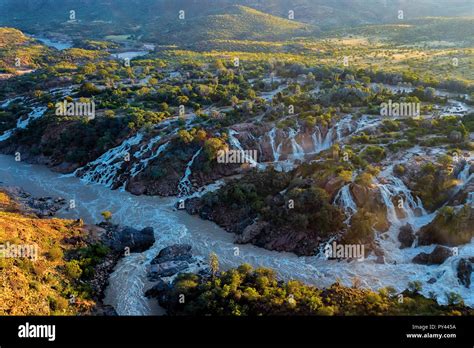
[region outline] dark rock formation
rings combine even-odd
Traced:
[[[463,284],[466,288],[470,288],[472,270],[473,272],[472,262],[464,258],[459,261],[457,268],[457,275],[461,284]]]
[[[114,251],[123,253],[126,247],[130,248],[130,252],[143,252],[150,248],[155,242],[153,227],[149,227],[139,230],[129,227],[114,225],[107,223],[101,223],[100,226],[105,228],[106,232],[105,236],[102,236],[102,242]]]
[[[192,246],[185,244],[178,244],[169,246],[161,250],[158,255],[151,262],[152,265],[170,261],[185,261],[189,262],[192,261],[192,256],[191,252]]]
[[[399,240],[401,244],[400,248],[402,249],[404,248],[408,248],[412,246],[415,239],[415,237],[413,229],[408,223],[407,225],[401,227],[399,232],[398,239]]]
[[[52,217],[61,209],[66,205],[66,199],[59,197],[34,197],[29,194],[22,189],[18,187],[5,187],[4,190],[16,201],[20,204],[22,211],[28,214],[33,214],[39,217],[39,218]]]
[[[439,265],[443,263],[448,258],[453,255],[453,251],[449,248],[442,246],[436,246],[436,248],[429,254],[425,253],[421,253],[414,257],[412,261],[415,263],[428,265],[437,264]]]

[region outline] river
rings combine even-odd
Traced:
[[[4,185],[19,186],[36,196],[61,196],[68,200],[75,199],[76,209],[61,211],[58,215],[65,218],[83,218],[86,223],[96,223],[101,221],[101,212],[107,210],[113,212],[113,222],[140,228],[151,226],[155,229],[156,244],[143,254],[134,254],[121,260],[111,276],[105,302],[114,306],[120,315],[143,315],[162,314],[154,301],[148,300],[143,294],[149,284],[146,280],[146,265],[163,247],[176,243],[188,243],[192,245],[194,254],[205,259],[212,251],[218,255],[222,269],[234,267],[246,262],[254,266],[262,266],[274,269],[283,280],[296,279],[322,287],[329,286],[337,280],[346,285],[351,285],[354,277],[360,278],[362,286],[374,289],[391,286],[400,291],[406,288],[409,281],[418,280],[423,282],[423,294],[428,295],[430,291],[437,294],[439,303],[446,303],[445,293],[451,291],[459,293],[468,305],[474,306],[474,295],[472,291],[460,285],[457,279],[455,266],[460,257],[474,255],[474,243],[459,247],[459,256],[453,256],[440,266],[417,265],[410,262],[411,258],[420,252],[431,252],[433,246],[398,250],[396,256],[397,262],[378,264],[373,257],[361,262],[331,261],[317,257],[298,257],[293,254],[270,251],[250,245],[233,245],[233,236],[209,221],[205,221],[173,208],[176,198],[165,198],[145,196],[135,196],[127,192],[114,191],[97,184],[86,184],[76,177],[64,176],[50,171],[47,167],[16,162],[13,157],[0,155],[0,180]],[[434,284],[425,283],[430,278],[438,279]]]

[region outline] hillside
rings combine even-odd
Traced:
[[[30,39],[19,30],[11,28],[0,28],[0,73],[4,72],[13,73],[20,73],[25,70],[37,68],[41,63],[43,61],[47,59],[49,49],[46,47]]]
[[[4,253],[6,247],[10,246],[9,250],[16,246],[29,247],[37,245],[37,249],[30,249],[32,258],[18,257],[0,257],[0,282],[2,291],[0,291],[0,315],[74,315],[90,311],[96,303],[88,299],[90,295],[86,287],[78,282],[83,272],[85,264],[71,258],[72,253],[80,248],[86,247],[83,241],[87,231],[75,221],[58,219],[41,219],[33,214],[25,213],[24,208],[4,191],[0,191],[0,244]]]
[[[164,0],[116,0],[112,1],[64,0],[60,2],[49,0],[38,2],[31,0],[0,0],[0,13],[7,15],[0,17],[0,25],[17,27],[28,32],[37,32],[62,29],[73,35],[79,30],[90,35],[117,34],[146,34],[147,30],[154,30],[154,37],[166,40],[167,29],[165,23],[173,23],[172,27],[176,26],[179,10],[185,10],[187,20],[202,24],[205,29],[224,29],[224,36],[219,38],[223,39],[249,33],[254,33],[248,37],[238,37],[247,39],[261,36],[264,32],[277,36],[289,30],[302,29],[300,24],[291,25],[287,22],[277,21],[275,17],[287,19],[290,10],[294,11],[295,21],[326,29],[374,24],[384,24],[398,22],[397,14],[400,9],[404,11],[405,20],[429,16],[465,16],[474,15],[474,8],[459,0],[421,0],[410,2],[399,0],[337,0],[268,0],[264,1],[244,0],[178,0],[174,1]],[[242,18],[243,23],[236,23],[233,15],[220,17],[212,11],[223,13],[225,9],[233,5],[247,6],[256,10],[240,10],[250,18]],[[178,30],[172,28],[171,33],[183,33],[196,38],[194,31],[203,32],[200,28]],[[254,20],[273,23],[269,26],[265,25],[247,26]],[[70,9],[75,11],[76,19],[75,23],[68,23]],[[204,37],[215,37],[215,33],[207,33]],[[274,16],[264,18],[263,13]],[[180,37],[181,40],[188,40],[188,37]]]
[[[0,28],[0,48],[4,49],[9,46],[19,45],[24,43],[28,41],[29,39],[20,31],[16,29],[10,28]]]
[[[277,40],[310,34],[313,29],[311,26],[273,16],[244,6],[232,6],[214,11],[207,14],[179,22],[172,20],[166,22],[161,19],[149,26],[154,30],[149,30],[149,34],[145,35],[145,39],[162,43],[176,43],[180,42],[193,43],[197,41],[218,39],[229,40],[236,39],[259,40],[265,39],[270,40]]]
[[[404,19],[412,19],[417,17],[434,16],[465,16],[474,14],[474,7],[460,0],[418,0],[414,1],[392,0],[300,0],[273,0],[260,2],[253,5],[256,9],[278,16],[287,16],[290,9],[295,10],[295,20],[306,23],[317,25],[324,29],[328,29],[336,27],[350,27],[368,24],[377,24],[398,22],[398,10],[404,10]],[[256,3],[251,0],[246,0],[245,3]]]
[[[429,46],[438,46],[442,45],[447,46],[451,45],[462,46],[469,46],[473,44],[474,30],[474,16],[468,17],[430,17],[418,18],[398,24],[373,25],[354,28],[350,30],[351,34],[362,35],[370,37],[375,37],[384,38],[387,43],[404,44],[423,44]],[[327,35],[338,34],[346,35],[348,31],[344,29],[340,29],[333,32],[328,32]]]

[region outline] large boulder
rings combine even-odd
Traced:
[[[155,243],[154,231],[152,227],[147,227],[141,230],[134,229],[134,228],[115,225],[110,225],[102,224],[100,225],[106,229],[106,233],[102,238],[103,242],[114,251],[123,252],[125,248],[129,248],[130,252],[137,253],[143,252],[149,249]]]
[[[151,288],[146,291],[145,294],[146,297],[157,298],[168,290],[170,289],[170,284],[162,279],[158,279],[157,283]]]
[[[461,284],[462,284],[467,288],[469,288],[471,283],[471,276],[473,269],[471,261],[463,258],[459,262],[457,268],[457,275]]]
[[[191,252],[192,246],[187,244],[177,244],[173,245],[163,248],[159,253],[151,262],[152,265],[170,261],[192,261],[192,256]]]
[[[401,249],[406,248],[408,248],[412,246],[414,241],[415,241],[415,237],[413,229],[410,224],[406,224],[400,228],[398,239],[401,243],[400,247]]]
[[[188,269],[191,265],[196,263],[197,261],[192,255],[191,251],[192,247],[191,245],[183,244],[175,244],[162,249],[156,257],[152,260],[148,269],[148,279],[152,281],[156,281],[163,277],[170,277],[175,275]]]
[[[243,230],[242,234],[236,236],[235,241],[235,243],[242,244],[248,243],[256,237],[269,225],[268,222],[262,221],[258,221],[248,226]]]
[[[374,226],[377,231],[384,232],[388,230],[390,226],[389,222],[387,218],[387,212],[386,207],[383,201],[380,191],[377,187],[373,186],[367,187],[362,185],[356,184],[351,184],[351,191],[354,201],[359,208],[364,208],[372,213],[376,216],[376,222]]]
[[[451,207],[447,206],[441,209],[435,219],[429,224],[422,227],[418,233],[418,244],[423,245],[438,244],[450,246],[454,246],[469,243],[474,235],[474,208],[467,205],[461,208]]]
[[[152,281],[156,281],[163,277],[170,277],[175,275],[187,269],[189,266],[188,262],[184,261],[168,261],[157,264],[154,264],[150,266],[148,273],[148,279]]]
[[[415,263],[420,264],[431,265],[435,264],[439,265],[446,262],[444,261],[453,255],[453,251],[449,248],[442,246],[436,246],[434,250],[429,254],[425,253],[421,253],[414,257],[412,261]]]

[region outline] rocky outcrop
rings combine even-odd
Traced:
[[[372,213],[376,215],[376,220],[375,229],[381,232],[384,232],[388,230],[391,224],[388,222],[386,208],[379,190],[377,187],[372,186],[368,187],[353,183],[351,186],[351,191],[354,201],[359,208],[364,208]]]
[[[434,220],[429,224],[421,228],[418,233],[418,243],[422,245],[439,244],[449,246],[454,246],[469,243],[474,235],[474,208],[467,205],[459,209],[451,207],[446,207],[442,208]]]
[[[98,304],[94,309],[94,310],[91,314],[95,316],[118,316],[118,314],[114,308],[113,306],[101,304]]]
[[[151,288],[146,291],[145,294],[146,297],[157,298],[162,294],[167,291],[171,288],[171,284],[161,279],[158,279],[155,285]]]
[[[130,227],[115,225],[107,223],[98,224],[105,229],[106,233],[101,236],[103,243],[113,250],[113,251],[123,253],[126,249],[133,253],[138,253],[143,252],[150,248],[154,243],[155,241],[153,228],[149,227],[140,230]]]
[[[165,248],[161,250],[157,256],[151,261],[151,264],[159,264],[164,262],[175,261],[183,261],[190,262],[192,259],[192,254],[191,252],[192,246],[187,244],[177,244]]]
[[[472,265],[472,261],[462,258],[459,262],[457,268],[457,275],[460,282],[462,284],[467,288],[470,288],[471,280],[471,276],[473,269]]]
[[[412,261],[417,264],[431,265],[435,264],[439,265],[443,263],[450,257],[453,255],[453,251],[449,248],[442,246],[436,246],[434,250],[429,254],[425,253],[421,253],[416,256]]]
[[[34,197],[20,188],[18,187],[5,187],[4,189],[14,200],[20,204],[21,210],[28,214],[33,214],[41,218],[48,217],[52,217],[61,209],[66,205],[66,199],[59,197]]]
[[[246,227],[242,232],[242,234],[236,236],[235,241],[235,243],[240,244],[244,244],[249,243],[265,230],[265,228],[269,226],[268,222],[262,221],[257,221],[252,224]]]
[[[193,264],[198,261],[191,254],[191,245],[185,245],[175,244],[167,247],[161,250],[157,256],[151,261],[147,274],[149,281],[158,281],[162,278],[165,278],[173,276],[187,269]]]
[[[147,275],[148,280],[155,284],[145,292],[145,296],[158,299],[159,302],[163,300],[171,287],[171,283],[175,277],[180,273],[189,273],[194,272],[209,273],[208,269],[204,262],[192,256],[192,248],[190,245],[182,244],[176,244],[163,248],[151,262],[148,268]]]
[[[399,249],[407,248],[411,247],[416,238],[412,227],[409,223],[406,225],[401,227],[399,231],[398,239],[401,244]]]

